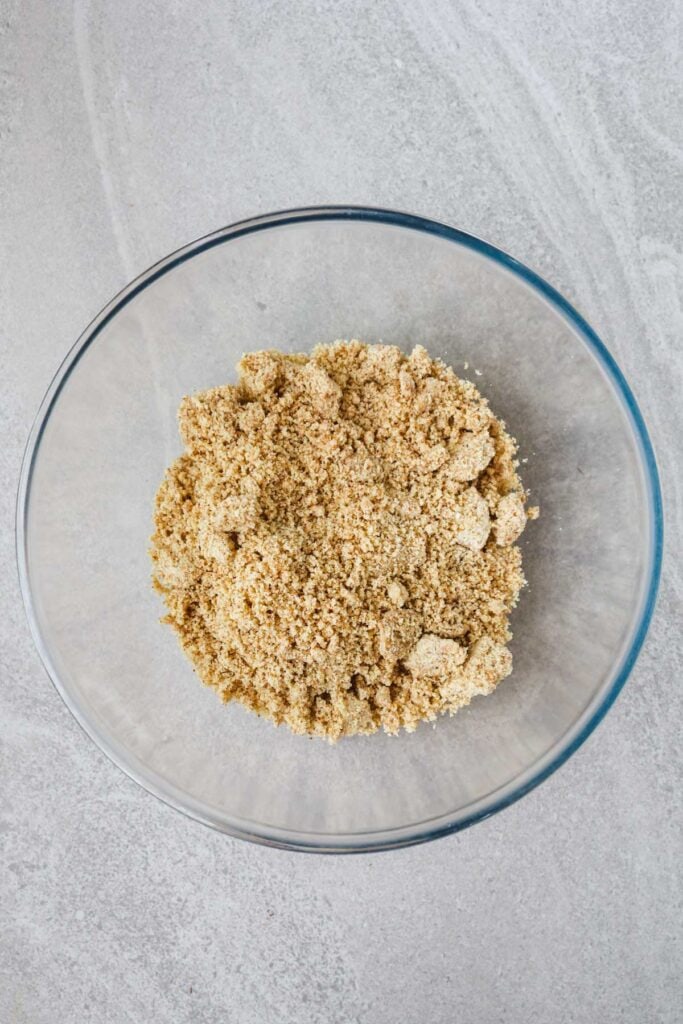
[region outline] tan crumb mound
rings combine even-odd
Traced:
[[[474,695],[490,693],[511,670],[509,614],[524,583],[517,539],[536,510],[525,510],[526,495],[516,471],[515,445],[476,388],[418,346],[407,358],[397,347],[349,341],[316,348],[310,357],[269,351],[247,354],[239,363],[239,382],[184,398],[178,414],[185,453],[169,468],[157,496],[151,554],[156,588],[162,593],[171,623],[202,680],[221,695],[298,732],[329,738],[384,730],[392,734],[468,704]]]

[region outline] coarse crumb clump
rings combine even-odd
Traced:
[[[185,397],[178,413],[185,453],[168,469],[157,496],[152,551],[155,587],[163,594],[170,622],[202,680],[221,695],[294,730],[328,738],[384,730],[392,734],[468,704],[474,695],[490,693],[511,670],[509,614],[524,583],[518,539],[528,519],[539,513],[525,508],[527,497],[516,471],[515,445],[476,388],[417,345],[408,358],[397,347],[351,341],[316,347],[311,356],[265,351],[245,355],[239,365],[239,382]]]

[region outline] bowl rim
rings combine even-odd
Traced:
[[[426,842],[461,830],[506,808],[551,776],[583,743],[608,712],[629,676],[645,639],[654,610],[661,574],[663,542],[663,515],[661,485],[652,443],[633,393],[610,351],[580,313],[539,274],[496,246],[462,230],[417,215],[378,207],[346,205],[330,205],[288,209],[238,221],[179,248],[141,273],[108,302],[76,340],[56,372],[39,407],[26,444],[19,479],[16,509],[16,550],[20,588],[33,641],[48,676],[77,722],[108,758],[139,785],[182,813],[233,837],[288,850],[324,853],[353,853],[386,850]],[[638,614],[634,619],[631,638],[611,681],[600,690],[563,737],[531,765],[499,788],[456,811],[404,826],[339,834],[302,832],[218,813],[153,772],[99,730],[63,684],[41,632],[33,600],[28,561],[28,520],[33,472],[45,427],[68,377],[102,330],[135,296],[171,270],[206,250],[255,232],[312,221],[363,221],[398,227],[439,237],[474,251],[505,268],[545,299],[582,339],[607,376],[631,426],[640,458],[649,514],[649,560]]]

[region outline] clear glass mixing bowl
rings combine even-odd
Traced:
[[[114,762],[155,795],[199,820],[239,837],[301,850],[356,851],[401,846],[458,830],[510,804],[549,775],[580,745],[612,703],[634,664],[652,612],[659,575],[662,529],[660,492],[652,449],[634,397],[606,348],[572,307],[537,275],[487,243],[447,227],[404,214],[364,208],[320,208],[280,213],[243,222],[189,245],[144,273],[108,305],[75,344],[48,390],[29,439],[21,476],[18,510],[18,556],[22,589],[35,642],[49,674],[77,720]],[[236,705],[225,706],[194,675],[169,628],[160,625],[161,603],[151,588],[148,549],[154,495],[166,467],[181,450],[175,416],[182,395],[234,379],[234,366],[243,352],[270,346],[297,352],[341,337],[390,342],[407,349],[418,342],[478,384],[520,443],[524,480],[543,513],[525,532],[523,544],[528,587],[513,618],[515,672],[492,695],[411,735],[352,738],[333,746],[277,729]]]

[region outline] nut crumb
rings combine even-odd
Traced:
[[[400,607],[404,605],[408,599],[409,595],[407,588],[397,581],[392,581],[387,588],[387,594],[392,603]]]
[[[202,680],[227,702],[234,700],[290,729],[335,740],[342,736],[383,730],[392,734],[462,707],[478,694],[490,693],[511,670],[509,614],[524,583],[517,538],[539,509],[526,507],[526,495],[516,471],[516,446],[477,389],[417,345],[408,358],[397,347],[352,341],[317,347],[310,356],[264,351],[243,356],[238,382],[184,398],[178,415],[185,451],[168,470],[157,494],[151,552],[156,589],[163,595],[170,623]]]
[[[494,529],[497,545],[508,546],[514,543],[520,536],[527,522],[527,516],[522,497],[519,492],[513,492],[502,497],[498,503],[496,511],[496,519]]]

